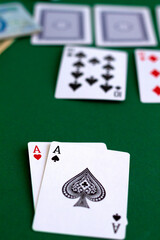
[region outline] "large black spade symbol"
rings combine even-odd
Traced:
[[[87,199],[91,201],[96,202],[103,200],[105,198],[106,192],[104,188],[101,183],[97,180],[89,170],[87,167],[85,170],[84,170],[80,173],[66,182],[63,186],[62,189],[63,194],[68,198],[72,199],[79,198],[79,199],[75,205],[74,206],[84,207],[89,208],[88,204],[86,200]]]

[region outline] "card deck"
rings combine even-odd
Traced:
[[[101,5],[95,5],[95,16],[96,38],[96,44],[99,46],[121,46],[125,47],[138,46],[153,46],[157,44],[155,34],[153,30],[153,26],[150,13],[148,8],[144,7],[131,7],[123,6]]]
[[[17,37],[27,35],[29,35],[36,32],[39,32],[41,29],[39,25],[35,23],[34,22],[31,16],[26,10],[21,3],[8,3],[6,4],[1,4],[0,7],[0,39],[4,39],[13,37]]]
[[[100,237],[105,238],[124,239],[126,230],[127,218],[128,178],[129,176],[129,154],[125,153],[107,150],[102,152],[101,153],[94,148],[93,149],[75,144],[73,148],[72,143],[68,144],[66,143],[52,142],[50,148],[45,169],[44,175],[33,224],[33,229],[39,231],[77,235],[81,236]],[[54,155],[58,155],[59,161],[53,161]]]
[[[105,50],[94,48],[66,46],[63,53],[61,64],[58,77],[55,96],[56,98],[75,99],[86,99],[109,100],[115,100],[120,101],[125,100],[126,90],[127,61],[127,55],[125,52],[109,50]]]
[[[151,50],[137,49],[135,52],[136,65],[137,69],[138,82],[140,94],[140,98],[141,102],[146,103],[160,103],[160,51],[155,50]]]
[[[90,13],[90,7],[83,5],[75,5],[51,4],[53,3],[47,4],[43,4],[39,3],[35,5],[35,21],[42,26],[42,33],[33,35],[31,42],[32,44],[47,45],[61,45],[70,43],[73,44],[91,44],[92,42],[91,32]]]
[[[30,142],[29,141],[28,146],[29,159],[31,176],[32,187],[33,199],[35,209],[37,204],[40,189],[46,162],[51,142]],[[78,145],[82,146],[86,146],[90,148],[95,148],[98,150],[97,151],[101,152],[107,149],[106,145],[103,143],[71,143],[73,146]],[[55,155],[52,160],[55,162],[60,160],[59,159],[57,155]]]

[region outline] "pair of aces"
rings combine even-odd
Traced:
[[[153,46],[157,44],[156,38],[154,33],[152,21],[149,9],[145,7],[111,6],[113,5],[94,5],[94,17],[95,33],[96,45],[101,46],[121,46],[125,47],[132,46]],[[92,44],[92,35],[91,12],[89,7],[84,5],[74,5],[66,4],[68,5],[58,4],[43,4],[39,3],[35,5],[34,15],[35,21],[43,28],[40,34],[33,35],[31,40],[32,44],[47,45],[76,44]],[[159,12],[157,10],[157,18],[160,24]]]
[[[128,224],[127,217],[128,184],[129,178],[129,161],[130,156],[128,153],[108,150],[104,143],[87,143],[37,142],[30,142],[28,146],[30,166],[35,214],[33,222],[33,230],[45,232],[84,236],[106,238],[121,239],[125,239],[126,225]]]

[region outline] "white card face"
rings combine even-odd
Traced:
[[[156,9],[156,14],[157,22],[159,33],[159,39],[160,37],[160,6],[157,6]]]
[[[46,162],[48,156],[48,152],[50,147],[51,142],[30,142],[29,141],[28,146],[29,159],[31,176],[32,188],[33,197],[34,207],[36,208],[37,203],[40,189],[44,171]],[[70,143],[74,145],[77,144],[81,146],[85,146],[96,149],[96,150],[100,152],[100,153],[107,150],[107,146],[103,143]]]
[[[160,103],[160,51],[154,50],[149,50],[139,49],[135,51],[136,64],[137,70],[138,82],[140,94],[140,98],[141,102],[146,103]]]
[[[134,46],[153,46],[157,44],[151,17],[149,9],[145,7],[132,7],[122,6],[100,5],[96,5],[94,9],[95,18],[96,36],[96,44],[99,46],[121,46],[125,47]]]
[[[46,161],[48,154],[50,146],[50,142],[29,142],[28,144],[29,162],[30,166],[30,170],[32,186],[32,190],[34,207],[36,207],[39,193],[42,179],[45,167]]]
[[[127,221],[126,217],[127,213],[128,184],[129,170],[129,154],[125,153],[107,150],[106,153],[100,154],[94,149],[75,145],[53,142],[51,145],[48,157],[40,193],[35,215],[33,225],[34,230],[39,231],[85,236],[106,238],[123,239],[125,238],[125,232]],[[53,162],[52,159],[55,155],[59,157],[59,162]]]
[[[58,77],[55,96],[56,98],[73,99],[81,99],[112,100],[121,101],[125,100],[126,93],[127,63],[127,53],[120,51],[105,50],[94,48],[80,47],[66,46],[63,52],[61,64]]]
[[[35,34],[31,39],[31,44],[48,45],[53,45],[74,44],[91,44],[92,42],[91,30],[90,13],[90,7],[83,5],[71,5],[55,4],[49,3],[51,4],[43,4],[39,3],[35,5],[35,22],[39,23],[42,28],[42,32],[39,34]]]

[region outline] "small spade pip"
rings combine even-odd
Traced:
[[[52,157],[52,159],[54,162],[59,161],[59,159],[57,155],[56,155]]]

